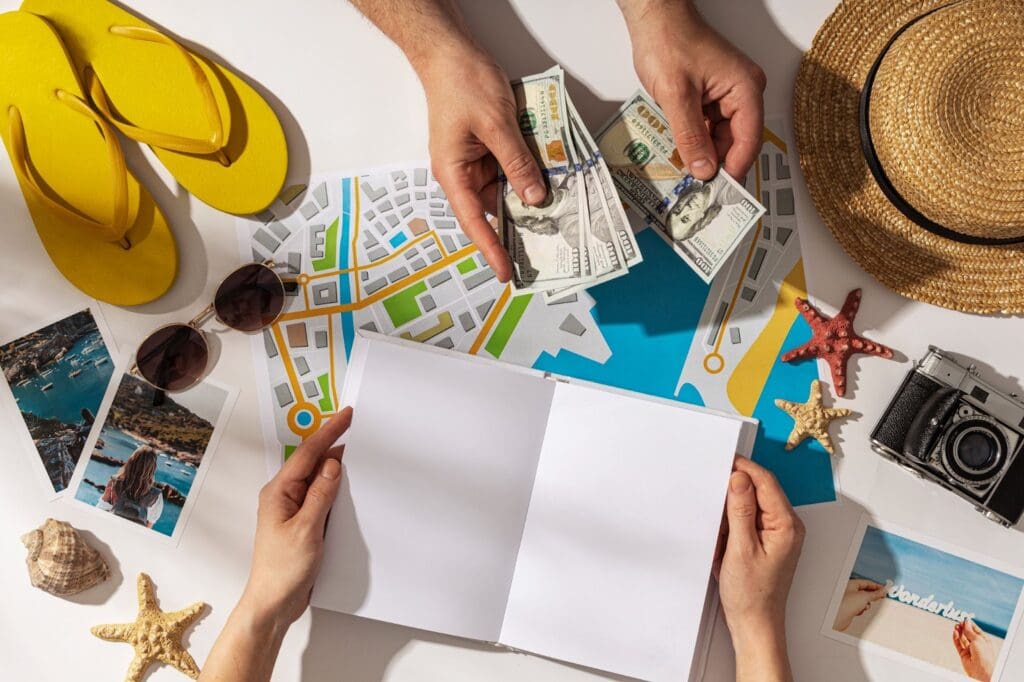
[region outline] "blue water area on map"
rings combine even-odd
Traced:
[[[533,367],[542,370],[697,405],[703,405],[704,401],[694,386],[685,384],[677,397],[675,390],[710,288],[651,230],[647,229],[636,235],[645,261],[626,276],[587,290],[597,303],[592,312],[612,352],[607,362],[602,364],[563,349],[556,357],[543,352]],[[805,443],[795,452],[785,452],[783,445],[793,424],[787,415],[773,405],[776,397],[805,401],[810,381],[817,377],[814,363],[786,364],[776,361],[752,416],[761,420],[753,458],[774,471],[794,504],[811,504],[835,499],[831,462],[819,445]],[[787,349],[809,339],[809,329],[800,321],[791,330],[783,348]]]
[[[793,426],[793,418],[773,404],[776,397],[802,403],[808,399],[810,383],[818,378],[816,362],[784,363],[777,358],[752,415],[760,421],[753,459],[773,471],[795,506],[834,501],[836,497],[831,459],[820,444],[812,439],[807,439],[792,451],[786,451],[784,445]],[[792,327],[782,347],[784,351],[800,345],[811,339],[810,329],[801,317]],[[837,442],[836,429],[832,428],[833,442]]]
[[[708,286],[649,228],[636,235],[645,260],[626,276],[587,290],[596,302],[592,312],[613,354],[603,365],[567,350],[561,350],[556,357],[544,352],[533,366],[539,369],[656,396],[675,399],[675,389],[708,293]]]
[[[312,416],[310,412],[304,410],[297,413],[295,417],[296,421],[299,426],[305,427],[309,426],[312,422]]]
[[[164,453],[159,451],[155,480],[159,483],[170,484],[184,496],[189,494],[196,475],[196,468]],[[142,442],[137,440],[128,434],[108,424],[101,429],[100,438],[103,444],[103,449],[97,448],[96,453],[124,462]],[[182,510],[181,507],[170,502],[165,498],[162,513],[152,529],[171,537]],[[91,459],[87,462],[84,479],[104,486],[120,468]],[[75,496],[79,500],[94,506],[99,502],[102,492],[83,480]]]
[[[350,276],[348,272],[351,237],[351,225],[354,215],[352,204],[353,183],[351,178],[344,178],[342,182],[341,230],[337,245],[338,254],[337,263],[340,271],[339,278],[339,301],[341,305],[351,304],[352,298]],[[342,331],[346,356],[349,356],[354,341],[355,331],[352,311],[341,312]],[[359,191],[357,186],[354,191]]]
[[[81,411],[84,407],[95,414],[101,402],[113,370],[113,365],[99,331],[94,331],[75,342],[62,359],[44,368],[45,374],[36,374],[24,385],[11,387],[21,412],[30,412],[39,417],[58,420],[66,424],[76,425],[83,422]],[[42,387],[50,384],[53,387],[43,392]],[[80,371],[75,377],[69,374]]]
[[[402,232],[399,232],[389,240],[390,243],[393,248],[396,248],[406,242],[408,238],[406,234]]]

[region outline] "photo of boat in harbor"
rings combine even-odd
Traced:
[[[131,375],[123,375],[96,444],[77,486],[75,499],[168,536],[173,536],[203,464],[220,415],[228,401],[228,391],[208,383],[202,383],[185,392],[172,395],[159,394],[152,386]]]
[[[92,311],[85,309],[0,346],[0,365],[54,492],[58,493],[67,488],[100,404],[108,386],[113,370],[109,352]]]

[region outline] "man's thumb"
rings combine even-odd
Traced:
[[[677,148],[683,161],[691,175],[700,180],[710,180],[717,172],[718,163],[717,154],[705,121],[699,91],[694,88],[688,88],[679,102],[666,103],[665,109]]]
[[[492,130],[487,139],[482,139],[497,161],[512,188],[522,201],[533,206],[543,202],[548,193],[538,164],[515,123],[511,121]]]
[[[729,532],[727,550],[733,548],[744,550],[752,550],[757,547],[759,543],[756,526],[757,514],[757,502],[755,490],[751,478],[744,472],[736,471],[731,474],[726,501],[726,513],[729,525]]]

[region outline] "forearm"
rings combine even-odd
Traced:
[[[462,53],[482,50],[474,41],[458,7],[455,0],[350,0],[356,7],[403,51],[413,67],[422,78],[434,57],[440,54]]]
[[[256,609],[250,607],[244,596],[230,616],[208,657],[199,678],[200,682],[269,682],[287,628],[266,617],[259,615]]]
[[[789,662],[784,625],[770,626],[761,629],[753,628],[748,631],[740,631],[733,633],[733,641],[736,659],[736,682],[792,682],[792,674]]]
[[[655,16],[661,17],[666,10],[671,11],[677,18],[693,20],[699,20],[700,16],[692,0],[616,0],[632,35],[635,28],[640,26],[645,19],[650,19]]]

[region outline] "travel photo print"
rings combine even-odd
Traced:
[[[79,466],[70,486],[75,504],[84,504],[104,515],[177,543],[190,515],[221,433],[236,398],[238,391],[207,379],[183,392],[164,393],[129,372],[119,377],[107,400],[101,428],[94,434],[88,456]]]
[[[109,334],[97,307],[60,313],[52,322],[0,340],[0,366],[9,391],[1,391],[4,403],[14,402],[14,409],[5,410],[22,423],[15,431],[15,445],[29,455],[29,464],[49,498],[58,497],[67,490],[114,371]]]
[[[1023,606],[1024,577],[1014,570],[896,527],[862,518],[822,628],[822,634],[842,642],[867,649],[907,662],[945,679],[998,681],[1006,658],[1020,627]]]

